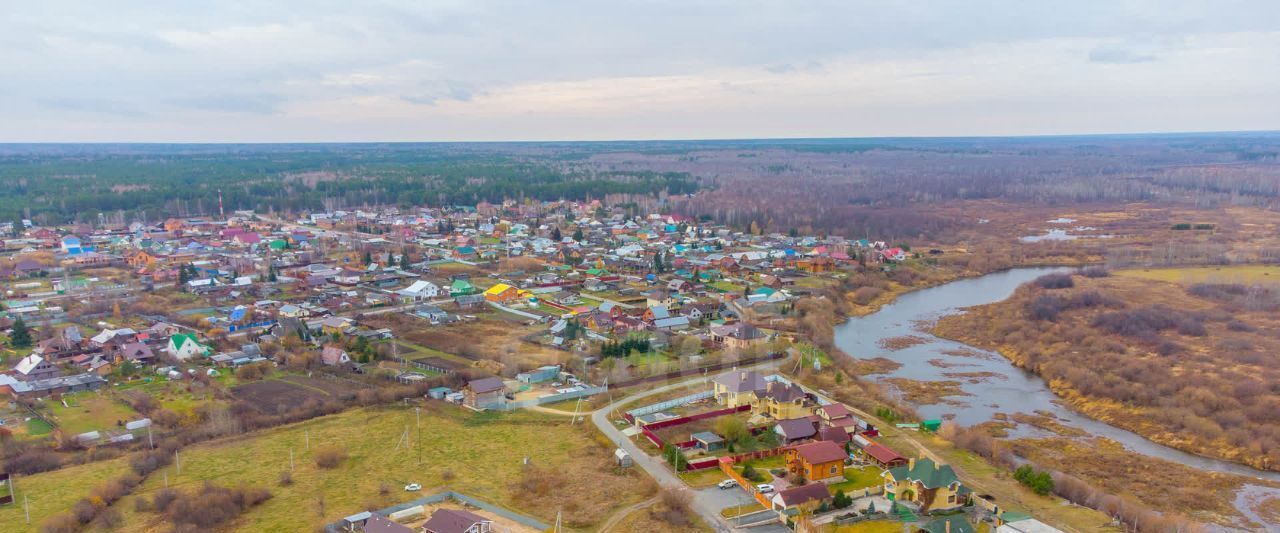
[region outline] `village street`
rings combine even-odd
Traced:
[[[630,454],[636,466],[642,468],[664,488],[670,488],[690,494],[690,508],[716,531],[723,532],[738,530],[726,523],[719,513],[721,509],[740,503],[740,498],[750,499],[741,489],[723,490],[713,487],[695,491],[690,489],[671,470],[668,464],[659,458],[648,455],[613,424],[611,415],[625,405],[631,404],[648,397],[700,381],[708,381],[707,377],[698,377],[693,379],[675,382],[618,400],[591,413],[592,422],[615,443]],[[751,528],[750,531],[770,532],[786,530],[780,523],[776,529],[772,526]],[[753,368],[759,369],[776,366],[776,361],[759,365]]]

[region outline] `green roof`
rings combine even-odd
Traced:
[[[889,473],[897,481],[911,480],[920,482],[926,488],[930,489],[948,486],[959,481],[952,467],[948,465],[937,465],[932,459],[922,458],[914,461],[914,467],[904,466],[890,469]]]

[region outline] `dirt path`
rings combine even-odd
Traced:
[[[623,519],[632,513],[653,505],[658,502],[658,497],[654,497],[643,501],[615,512],[599,529],[599,533],[606,533],[612,530]]]

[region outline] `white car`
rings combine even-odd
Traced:
[[[420,491],[422,488],[420,484],[416,483],[411,483],[404,487],[405,491]]]
[[[769,484],[760,484],[756,486],[758,492],[763,493],[769,493],[775,490],[773,485]]]
[[[733,479],[726,479],[718,484],[719,489],[729,489],[734,487],[738,485],[737,481]]]

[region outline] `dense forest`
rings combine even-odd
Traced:
[[[698,190],[695,181],[679,172],[607,171],[557,168],[550,157],[534,157],[511,150],[462,148],[448,145],[230,145],[226,146],[132,145],[8,145],[0,149],[0,218],[11,220],[19,215],[49,223],[74,221],[96,223],[100,214],[118,220],[216,213],[219,190],[226,210],[247,209],[291,212],[382,205],[474,205],[481,201],[499,202],[505,199],[589,199],[614,194],[687,194]]]
[[[212,145],[0,145],[0,220],[21,214],[50,222],[97,220],[99,213],[123,219],[214,213],[220,189],[227,209],[292,212],[377,205],[450,205],[514,199],[588,199],[620,194],[662,198],[671,210],[745,227],[754,222],[766,231],[811,230],[817,232],[857,229],[857,233],[891,238],[933,234],[951,229],[963,221],[930,213],[928,206],[955,200],[997,199],[1043,205],[1136,201],[1201,206],[1242,205],[1270,208],[1280,205],[1280,134],[1274,133],[1189,134],[1002,138],[922,138],[523,143],[435,143]]]

